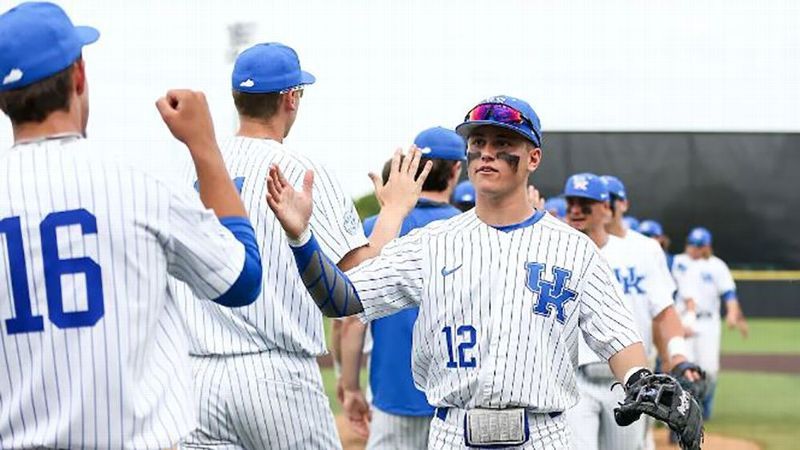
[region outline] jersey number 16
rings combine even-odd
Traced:
[[[79,225],[83,235],[97,233],[96,217],[84,209],[49,213],[40,224],[41,248],[49,320],[60,329],[93,326],[104,314],[101,267],[89,257],[67,258],[59,258],[57,235],[57,228],[73,225]],[[20,218],[16,216],[0,220],[0,235],[5,235],[8,258],[6,260],[8,264],[15,316],[5,321],[8,334],[15,334],[44,331],[43,316],[33,314],[28,282],[28,276]],[[82,311],[65,311],[62,290],[61,275],[84,274],[87,294],[87,309]]]

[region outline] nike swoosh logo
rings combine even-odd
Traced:
[[[460,269],[463,265],[463,264],[460,265],[450,270],[447,270],[445,266],[441,269],[441,273],[443,277],[445,277],[451,274]]]

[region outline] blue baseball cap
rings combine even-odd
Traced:
[[[541,147],[542,137],[540,119],[531,106],[527,102],[514,97],[501,95],[485,99],[468,112],[463,122],[454,130],[465,139],[478,127],[488,125],[505,128],[515,132],[531,142],[537,147]]]
[[[632,230],[637,231],[640,225],[640,221],[636,218],[632,216],[626,216],[622,218],[623,222],[627,228]]]
[[[621,180],[614,176],[608,175],[604,175],[600,178],[606,183],[609,192],[611,196],[617,199],[626,200],[627,198],[625,187]]]
[[[261,43],[244,50],[236,59],[232,74],[232,90],[247,93],[266,93],[279,92],[304,85],[313,84],[316,80],[313,75],[301,69],[299,59],[296,52],[291,48],[280,43]]]
[[[466,144],[463,138],[452,130],[441,127],[433,127],[420,132],[415,138],[414,143],[422,152],[423,157],[434,159],[453,160],[466,160]]]
[[[605,183],[597,175],[590,173],[580,173],[571,176],[566,180],[563,197],[577,197],[586,198],[597,201],[604,202],[609,200],[609,194]]]
[[[663,229],[661,225],[657,222],[653,220],[644,220],[638,224],[637,231],[642,234],[649,237],[658,237],[663,235]]]
[[[555,198],[547,199],[545,202],[544,207],[545,211],[554,212],[555,217],[562,218],[566,217],[567,209],[567,204],[566,200],[562,197],[556,197]]]
[[[69,67],[80,57],[83,46],[93,43],[99,38],[99,32],[94,28],[86,26],[74,26],[62,8],[52,3],[42,2],[27,2],[17,6],[0,15],[0,91],[8,91],[22,88],[49,77]]]
[[[712,241],[712,237],[711,232],[707,229],[703,227],[697,227],[692,229],[689,233],[687,237],[687,244],[692,246],[701,247],[711,245]]]
[[[459,183],[454,190],[452,202],[454,203],[475,203],[476,195],[475,188],[469,180],[466,180]]]

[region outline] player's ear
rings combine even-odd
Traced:
[[[289,111],[295,111],[299,108],[300,95],[296,93],[300,91],[295,91],[282,94],[283,99],[284,103]]]
[[[72,75],[73,88],[76,94],[79,96],[83,95],[87,87],[85,69],[84,61],[80,57],[72,66],[73,70]]]
[[[455,178],[456,183],[457,182],[461,172],[462,165],[460,161],[458,161],[453,165],[450,176],[451,178]]]
[[[540,148],[532,144],[527,143],[528,153],[528,171],[531,172],[535,171],[541,163],[542,153]]]

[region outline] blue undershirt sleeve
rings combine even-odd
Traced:
[[[228,229],[238,241],[244,245],[245,251],[245,258],[242,270],[237,279],[225,293],[212,300],[218,304],[229,307],[237,307],[246,306],[254,302],[261,293],[262,285],[262,267],[259,250],[256,240],[254,230],[249,220],[244,217],[225,217],[220,219],[220,223]]]
[[[294,255],[296,264],[305,286],[323,314],[328,317],[341,317],[353,315],[363,311],[363,307],[357,292],[351,281],[336,265],[332,260],[323,253],[313,233],[307,243],[297,247],[289,245]]]

